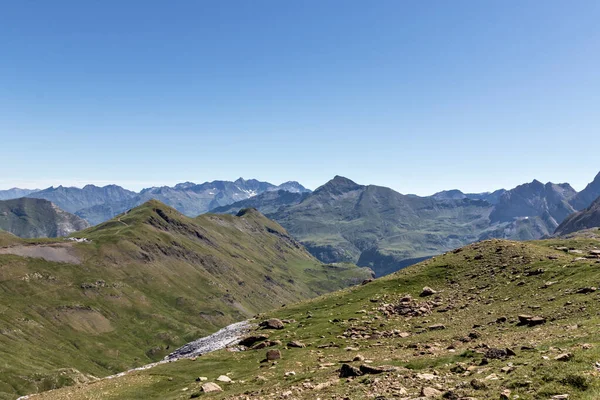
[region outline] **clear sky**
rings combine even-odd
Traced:
[[[442,189],[459,188],[467,192],[509,188],[536,178],[542,181],[569,182],[579,190],[600,171],[600,3],[596,0],[453,1],[251,0],[210,0],[44,1],[20,0],[1,2],[0,13],[0,188],[118,183],[130,189],[187,181],[200,182],[217,179],[255,178],[276,183],[295,179],[313,189],[339,173],[360,183],[389,186],[403,193],[429,194]]]

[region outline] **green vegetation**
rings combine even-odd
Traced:
[[[350,265],[322,265],[280,227],[256,211],[249,210],[240,216],[206,215],[191,219],[157,201],[151,201],[96,227],[76,233],[74,237],[88,239],[81,243],[52,239],[22,240],[4,233],[0,237],[1,252],[15,253],[0,255],[0,398],[12,399],[20,395],[86,381],[111,374],[159,360],[179,346],[233,322],[245,319],[259,312],[355,284],[370,276],[370,271]]]
[[[416,398],[426,388],[437,388],[433,398],[460,398],[497,399],[508,390],[511,398],[530,400],[568,394],[570,399],[592,400],[600,397],[599,371],[600,349],[598,302],[600,298],[595,288],[600,280],[600,261],[592,252],[600,248],[600,231],[594,230],[570,238],[521,243],[501,240],[484,241],[436,257],[365,285],[350,288],[259,315],[256,321],[274,317],[291,320],[282,330],[268,331],[269,340],[283,343],[270,348],[281,349],[282,358],[276,362],[263,362],[266,349],[238,352],[220,351],[192,360],[183,360],[128,374],[123,377],[42,394],[38,399],[177,399],[202,398],[221,399],[270,398],[317,399]],[[343,363],[355,366],[392,366],[394,371],[340,379],[339,370]],[[204,375],[210,382],[227,373],[235,383],[220,383],[223,393],[205,394],[196,378]],[[520,323],[522,313],[541,318],[538,323]],[[307,348],[292,348],[285,345],[293,340],[306,344]],[[438,292],[425,297],[419,296],[426,285]]]

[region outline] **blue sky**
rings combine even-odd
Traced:
[[[316,1],[135,1],[21,1],[0,4],[0,188],[117,183],[131,189],[187,181],[200,182],[217,179],[256,178],[277,183],[296,179],[312,189],[339,173],[356,181],[388,186],[404,193],[428,194],[452,187],[474,192],[509,187],[537,178],[542,181],[570,182],[579,190],[598,173],[600,140],[600,2],[594,1]]]

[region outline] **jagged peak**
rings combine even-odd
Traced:
[[[315,193],[323,192],[325,191],[335,193],[343,193],[351,191],[360,189],[364,187],[349,179],[339,175],[336,175],[335,177],[326,183],[315,190]]]

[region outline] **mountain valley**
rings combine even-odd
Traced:
[[[359,283],[372,277],[372,271],[349,264],[322,264],[312,256],[281,227],[255,210],[244,210],[236,216],[207,214],[191,219],[154,199],[98,226],[80,231],[66,239],[21,239],[0,231],[0,346],[3,362],[0,366],[0,398],[13,399],[21,395],[90,380],[91,375],[101,377],[159,360],[175,348],[233,322],[248,318],[256,313]]]
[[[597,228],[566,237],[532,242],[520,242],[492,239],[457,249],[371,282],[258,315],[250,321],[257,327],[244,338],[245,346],[239,345],[202,356],[159,365],[151,369],[131,372],[121,377],[44,393],[32,399],[78,400],[98,398],[109,399],[133,398],[182,400],[192,398],[231,399],[392,399],[574,399],[591,400],[600,397],[600,342],[597,332],[599,322],[597,285],[600,278],[600,232]]]

